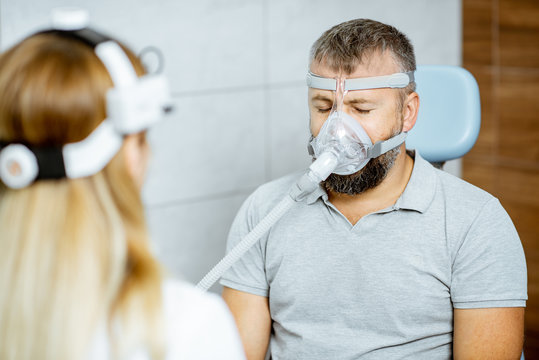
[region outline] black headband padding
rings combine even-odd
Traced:
[[[57,179],[66,177],[65,165],[64,163],[62,149],[61,147],[40,148],[34,147],[29,147],[36,157],[38,165],[39,171],[37,179]]]
[[[84,28],[79,30],[57,30],[55,29],[42,31],[37,34],[51,34],[60,36],[80,41],[84,43],[93,48],[94,48],[99,44],[113,39],[109,37],[94,30],[88,28]]]

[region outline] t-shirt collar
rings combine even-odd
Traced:
[[[434,198],[436,187],[436,180],[437,178],[434,173],[436,170],[431,164],[421,157],[417,151],[413,151],[412,154],[414,158],[414,165],[410,179],[405,189],[395,204],[394,207],[398,209],[403,209],[414,210],[422,213],[426,211],[432,202]]]
[[[394,205],[394,209],[401,209],[414,210],[420,212],[425,212],[428,208],[434,198],[436,185],[436,176],[433,176],[435,171],[434,167],[420,156],[416,150],[410,153],[414,159],[414,165],[410,179],[404,191]],[[328,202],[328,196],[326,190],[320,185],[317,189],[305,198],[305,202],[309,205],[315,203],[320,197],[324,202]]]

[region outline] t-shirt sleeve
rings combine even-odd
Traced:
[[[221,285],[237,290],[253,294],[267,297],[269,287],[266,279],[265,266],[265,258],[264,239],[260,239],[224,274],[220,282]],[[227,253],[243,239],[258,223],[262,219],[257,215],[260,210],[256,205],[256,191],[245,202],[240,209],[231,227],[227,242]]]
[[[525,307],[527,298],[527,278],[525,257],[518,234],[509,216],[496,198],[491,198],[483,207],[471,224],[457,252],[453,261],[451,289],[451,298],[455,308]]]

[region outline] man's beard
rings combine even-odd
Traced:
[[[399,146],[369,161],[364,168],[353,174],[347,175],[340,175],[332,173],[322,184],[326,190],[349,195],[357,195],[362,193],[379,185],[385,178],[394,164],[396,159],[400,153],[400,146]]]

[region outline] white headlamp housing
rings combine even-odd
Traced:
[[[142,131],[150,127],[163,117],[163,112],[166,112],[171,107],[168,84],[164,76],[143,76],[134,85],[124,88],[111,88],[107,94],[107,112],[108,118],[112,120],[117,131],[123,134],[129,134]]]
[[[11,144],[0,151],[0,177],[6,186],[16,189],[24,188],[33,182],[37,177],[39,169],[36,157],[32,151],[27,147],[21,144]]]
[[[166,79],[163,75],[155,74],[138,77],[126,54],[115,41],[107,41],[98,44],[95,48],[96,54],[105,65],[114,83],[114,87],[109,90],[106,95],[107,105],[107,119],[113,122],[115,129],[121,134],[131,134],[145,130],[162,118],[164,113],[168,112],[172,106],[169,87]]]

